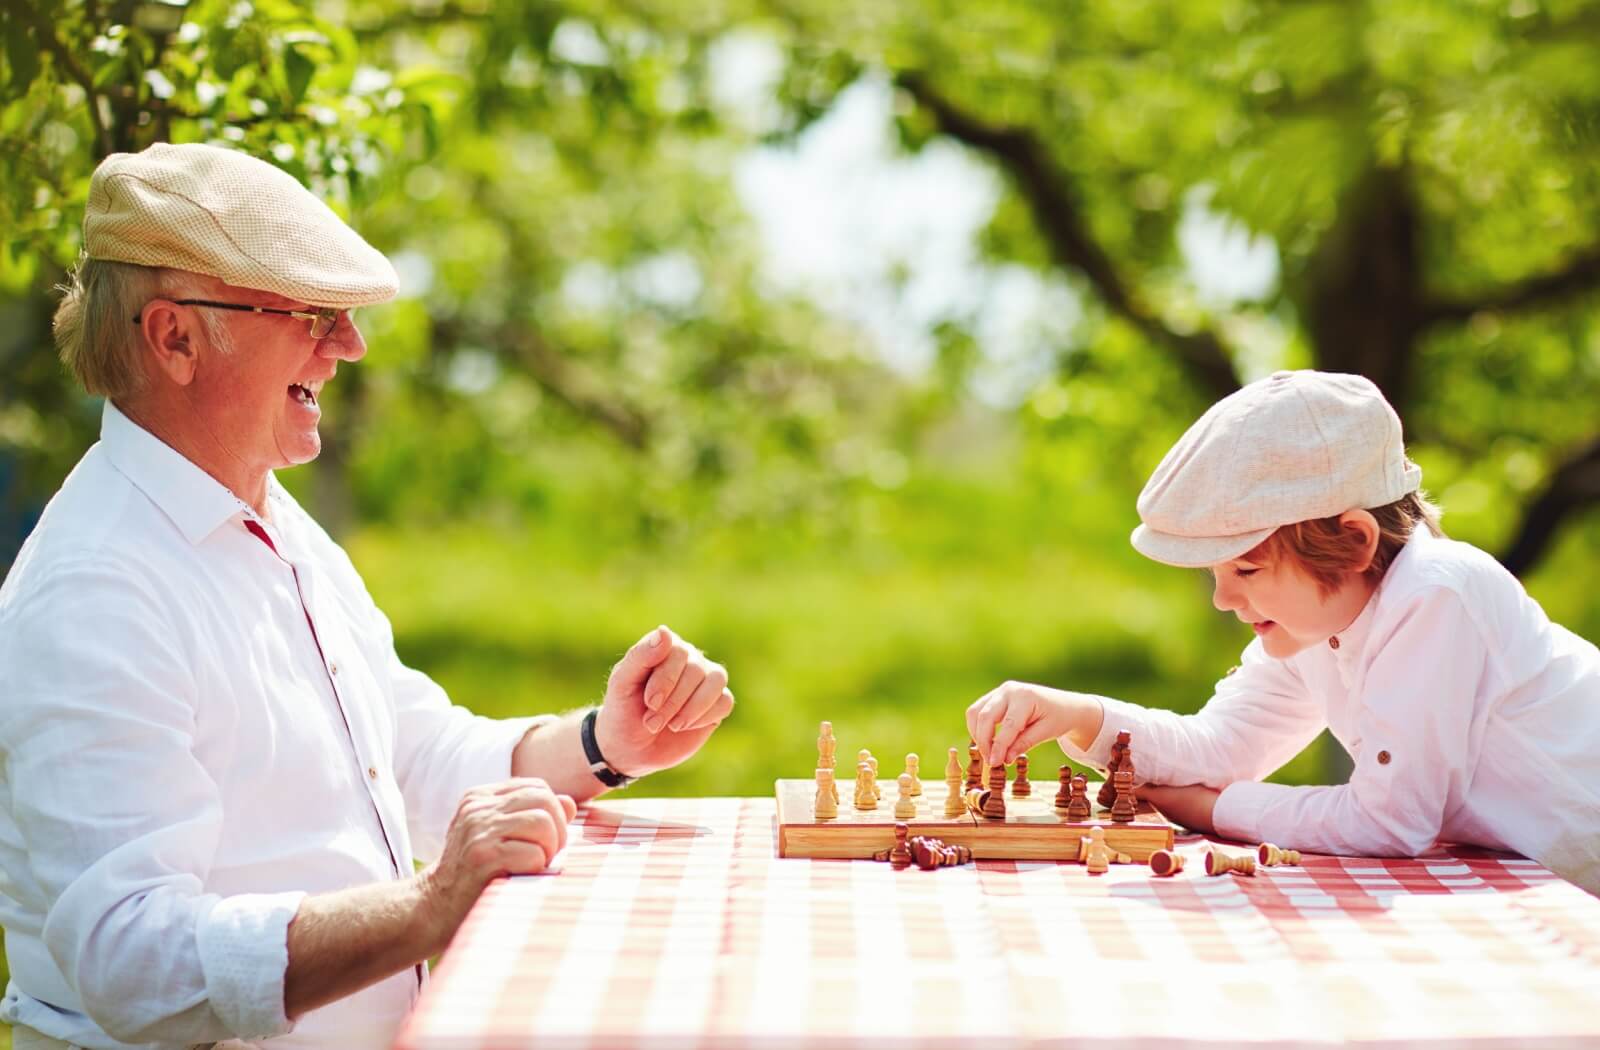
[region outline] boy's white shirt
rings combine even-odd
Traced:
[[[1593,893],[1600,894],[1600,649],[1552,622],[1512,575],[1490,556],[1467,544],[1419,533],[1407,544],[1358,618],[1337,637],[1340,645],[1318,644],[1283,661],[1270,657],[1256,638],[1201,711],[1186,716],[1106,698],[1102,731],[1086,750],[1061,737],[1060,744],[1072,759],[1103,768],[1117,731],[1131,731],[1137,779],[1159,784],[1203,784],[1222,789],[1212,817],[1218,833],[1232,838],[1342,855],[1416,855],[1438,841],[1475,844],[1524,854]],[[1301,751],[1326,726],[1355,760],[1345,785],[1304,787],[1259,782]]]

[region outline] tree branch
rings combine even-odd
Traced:
[[[1600,501],[1600,438],[1596,438],[1591,444],[1556,469],[1544,490],[1527,508],[1517,529],[1500,559],[1509,571],[1520,576],[1539,560],[1553,540],[1559,525],[1570,514],[1588,504]]]
[[[54,26],[26,0],[18,0],[12,7],[13,12],[20,12],[30,23],[41,46],[50,53],[62,70],[85,91],[88,115],[95,132],[99,158],[103,159],[114,151],[111,136],[103,121],[99,106],[100,96],[90,76],[55,35]]]
[[[896,75],[896,83],[930,114],[942,133],[993,158],[1010,176],[1029,205],[1057,264],[1081,272],[1110,310],[1174,354],[1211,394],[1222,397],[1238,389],[1240,383],[1228,353],[1215,333],[1207,329],[1182,334],[1163,323],[1117,271],[1115,265],[1089,229],[1070,185],[1062,172],[1056,170],[1044,147],[1029,129],[991,126],[961,109],[934,89],[924,75],[910,70]]]
[[[1600,290],[1600,245],[1595,245],[1572,257],[1562,269],[1532,278],[1470,298],[1436,298],[1425,307],[1425,324],[1465,320],[1481,311],[1507,312],[1525,310],[1554,305],[1568,299]]]

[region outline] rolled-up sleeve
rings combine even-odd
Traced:
[[[1266,655],[1257,639],[1245,649],[1239,669],[1217,682],[1213,695],[1199,712],[1187,715],[1102,697],[1105,715],[1099,734],[1088,748],[1078,748],[1065,736],[1058,741],[1069,757],[1104,770],[1117,732],[1129,731],[1138,780],[1163,785],[1202,784],[1219,788],[1239,780],[1253,780],[1270,774],[1300,752],[1326,725],[1325,708],[1287,664]]]
[[[1408,856],[1424,851],[1437,840],[1447,809],[1464,797],[1476,761],[1483,720],[1475,715],[1475,701],[1489,665],[1485,637],[1457,593],[1437,586],[1417,593],[1372,628],[1386,640],[1366,671],[1358,720],[1360,748],[1349,783],[1335,786],[1307,787],[1241,782],[1224,789],[1212,815],[1219,834],[1250,841],[1270,840],[1285,847],[1345,855]]]
[[[11,808],[37,889],[48,902],[41,937],[48,952],[79,995],[84,1012],[110,1035],[125,1042],[193,1043],[270,1037],[292,1030],[284,1009],[287,929],[303,895],[291,893],[221,897],[201,891],[217,850],[223,813],[218,786],[194,755],[196,688],[177,628],[131,573],[82,564],[61,567],[39,585],[26,613],[2,622],[8,690],[0,722]]]

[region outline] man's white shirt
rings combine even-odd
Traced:
[[[1419,533],[1399,553],[1373,597],[1334,645],[1316,645],[1284,661],[1271,658],[1257,638],[1245,649],[1239,669],[1218,683],[1214,697],[1190,717],[1105,698],[1103,730],[1086,750],[1059,739],[1069,757],[1104,769],[1116,732],[1130,731],[1137,779],[1158,784],[1205,784],[1222,789],[1212,816],[1218,833],[1240,840],[1345,855],[1415,855],[1440,840],[1502,849],[1532,857],[1593,893],[1600,893],[1600,650],[1550,620],[1517,580],[1488,555],[1466,544]],[[1303,749],[1325,727],[1355,760],[1347,785],[1302,787],[1259,782]]]
[[[390,628],[345,554],[272,478],[269,523],[200,469],[107,403],[100,435],[50,503],[0,590],[0,915],[12,977],[0,1018],[85,1047],[177,1046],[240,1038],[285,1047],[387,1047],[416,997],[423,973],[409,970],[291,1023],[283,1015],[287,927],[304,895],[412,875],[415,858],[433,859],[464,790],[509,776],[511,750],[537,719],[489,720],[452,706],[436,683],[399,662]]]

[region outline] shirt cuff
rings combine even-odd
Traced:
[[[1258,842],[1268,837],[1262,833],[1266,811],[1275,798],[1294,790],[1293,786],[1252,781],[1237,781],[1224,788],[1219,795],[1214,806],[1212,817],[1213,826],[1218,835],[1241,841]]]
[[[452,797],[458,798],[469,789],[483,784],[501,781],[512,776],[513,751],[529,731],[559,722],[559,716],[548,714],[507,719],[483,719],[485,730],[475,735],[471,742],[463,746],[459,768],[466,779],[457,785]]]
[[[1077,762],[1103,772],[1109,763],[1112,745],[1118,732],[1129,731],[1139,738],[1138,727],[1142,726],[1147,716],[1146,709],[1134,704],[1108,697],[1097,697],[1101,704],[1104,715],[1101,727],[1097,735],[1087,748],[1077,748],[1066,734],[1056,741],[1067,756]],[[1138,743],[1134,743],[1135,767],[1138,767]]]
[[[245,1039],[267,1038],[290,1032],[294,1026],[285,1014],[285,976],[287,965],[287,929],[306,894],[298,891],[273,894],[244,894],[222,898],[198,923],[197,946],[211,1009],[230,1031]]]

